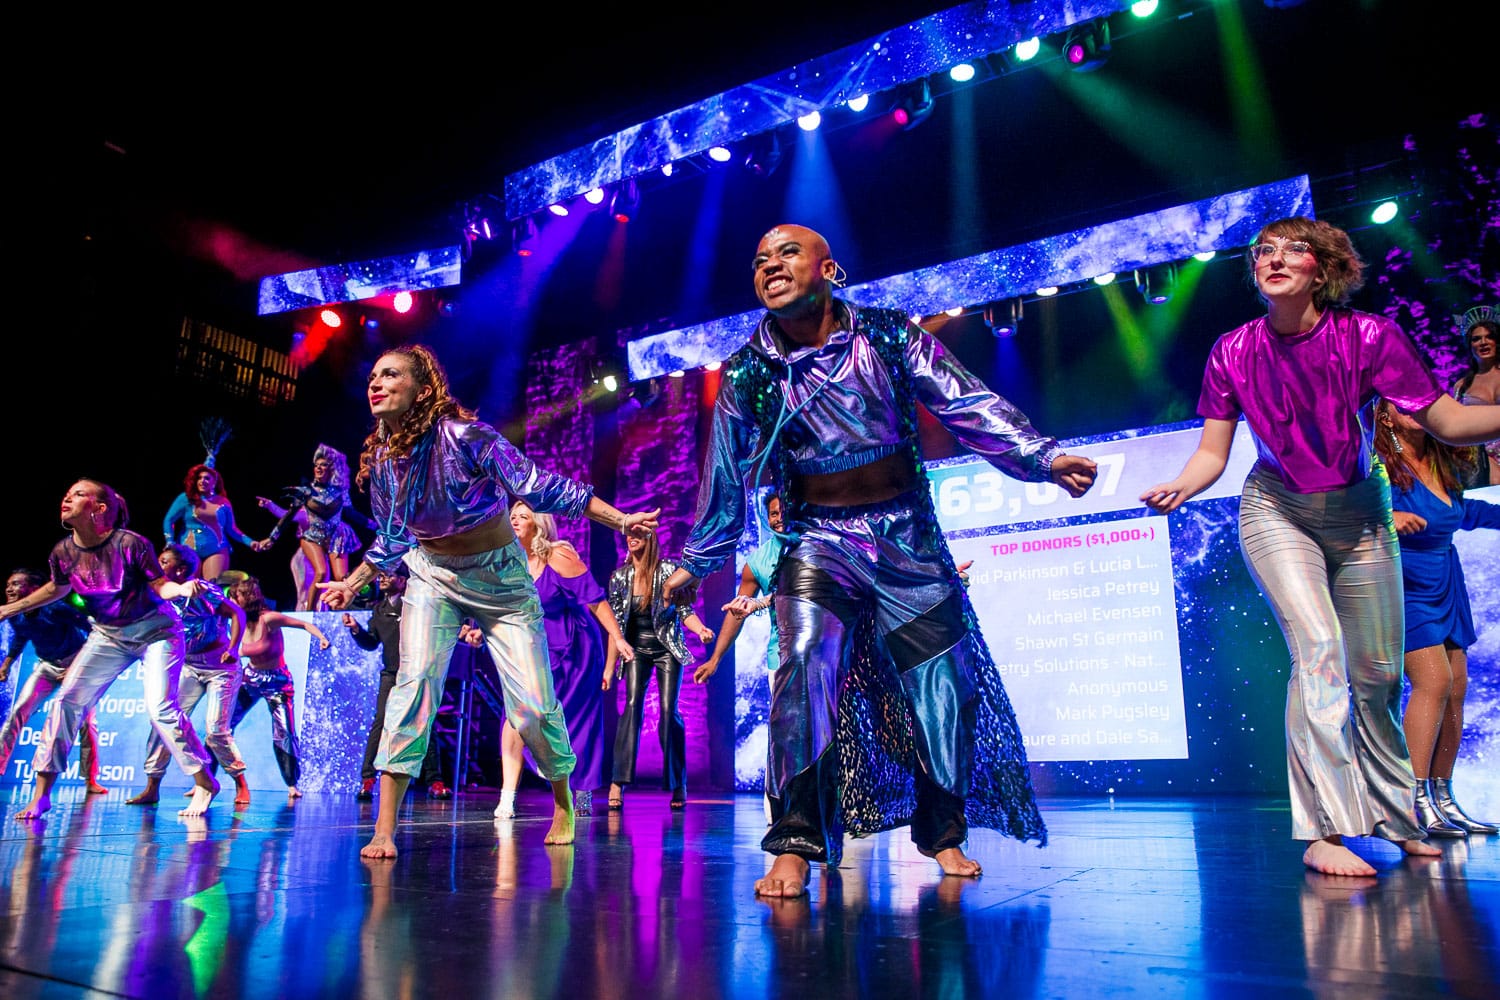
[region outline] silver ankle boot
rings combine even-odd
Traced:
[[[1438,811],[1429,793],[1429,780],[1418,779],[1415,790],[1416,819],[1419,826],[1425,830],[1427,837],[1441,839],[1464,839],[1468,834],[1463,828],[1448,821],[1446,817]]]
[[[1452,795],[1452,778],[1430,778],[1432,804],[1441,815],[1446,822],[1463,830],[1470,834],[1493,834],[1500,833],[1500,826],[1475,820],[1466,813]]]

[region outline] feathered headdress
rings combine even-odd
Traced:
[[[200,423],[200,441],[206,450],[206,456],[203,464],[210,468],[214,468],[217,453],[232,435],[232,426],[225,420],[218,417],[206,417]]]

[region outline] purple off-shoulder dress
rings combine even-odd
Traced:
[[[589,606],[606,599],[605,591],[589,572],[566,578],[547,565],[535,581],[543,613],[555,692],[563,711],[567,732],[577,759],[570,783],[575,790],[592,790],[605,784],[604,693],[601,688],[605,652],[603,631]],[[536,770],[529,749],[524,756],[529,766]]]

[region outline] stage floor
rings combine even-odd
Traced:
[[[221,797],[205,821],[180,821],[176,797],[153,808],[125,806],[126,789],[84,802],[69,788],[43,822],[16,821],[25,790],[13,789],[1,805],[0,997],[112,996],[151,998],[324,997],[564,998],[749,998],[1210,996],[1493,997],[1500,993],[1500,836],[1444,843],[1442,859],[1406,859],[1385,842],[1352,842],[1381,872],[1375,879],[1331,878],[1304,872],[1284,801],[1244,799],[1044,800],[1050,845],[1021,845],[984,830],[973,830],[968,850],[986,865],[980,880],[946,878],[911,846],[905,830],[851,842],[838,871],[816,868],[808,898],[758,902],[751,887],[767,866],[758,844],[766,823],[758,796],[702,796],[673,813],[663,792],[627,794],[624,811],[581,818],[574,848],[545,848],[550,805],[544,792],[523,792],[515,821],[494,823],[495,794],[471,793],[445,803],[408,795],[396,862],[364,862],[357,852],[372,830],[373,806],[346,795],[286,799],[262,792],[239,814]]]

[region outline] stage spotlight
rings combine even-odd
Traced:
[[[1372,211],[1370,217],[1372,224],[1383,225],[1393,220],[1398,213],[1399,207],[1395,200],[1386,200],[1378,204]]]
[[[1136,288],[1148,304],[1163,304],[1171,300],[1175,289],[1177,271],[1175,263],[1168,263],[1137,270],[1134,273]]]
[[[1212,250],[1208,250],[1193,254],[1194,259],[1204,263],[1211,261],[1216,257],[1216,251]]]
[[[560,217],[565,217],[569,215],[569,211],[567,207],[560,203],[555,203],[548,206],[548,210],[555,216]]]
[[[414,299],[411,292],[404,290],[396,293],[393,299],[393,307],[397,313],[404,314],[409,312],[413,306]]]
[[[589,362],[589,371],[591,384],[602,387],[607,392],[613,393],[618,390],[620,383],[620,374],[614,362],[603,358],[595,358]]]
[[[537,233],[534,221],[529,217],[525,217],[514,222],[511,227],[511,248],[513,253],[523,257],[532,255],[534,249],[532,242]]]
[[[732,158],[733,154],[727,147],[716,145],[708,149],[707,154],[713,161],[721,163],[727,162]]]
[[[1013,337],[1018,331],[1023,315],[1023,306],[1020,298],[1012,298],[1005,300],[991,303],[984,308],[983,313],[984,323],[996,337],[1003,338]]]
[[[1156,12],[1159,6],[1159,0],[1135,0],[1130,7],[1131,13],[1138,18],[1145,18],[1150,16]]]
[[[597,187],[585,193],[584,197],[586,202],[596,206],[602,203],[604,199],[605,193],[602,187]]]
[[[1016,43],[1012,50],[1018,62],[1028,62],[1039,54],[1041,42],[1037,35]]]
[[[324,325],[331,329],[338,329],[342,324],[342,317],[338,312],[332,309],[322,309],[319,314],[319,318]]]
[[[612,215],[617,222],[625,223],[631,221],[639,207],[639,190],[634,179],[626,179],[620,183],[615,192],[610,209]]]
[[[750,139],[742,162],[745,168],[758,177],[768,177],[776,170],[782,159],[782,148],[777,133],[773,130],[761,134]]]
[[[1065,60],[1071,69],[1078,72],[1089,72],[1097,69],[1107,61],[1110,48],[1110,31],[1108,21],[1102,17],[1087,22],[1075,25],[1065,33],[1062,50]]]
[[[1115,281],[1117,276],[1115,272],[1106,272],[1096,276],[1092,279],[1095,284],[1101,286],[1107,286]]]
[[[798,116],[796,120],[800,129],[807,132],[816,131],[821,123],[821,115],[819,111],[815,110],[813,112]]]
[[[903,88],[893,113],[894,120],[904,129],[912,129],[922,123],[933,112],[934,100],[929,83],[924,78]]]
[[[674,164],[669,162],[670,163],[663,164],[660,169],[663,176],[670,177],[674,174]]]
[[[847,100],[847,106],[849,110],[855,113],[863,112],[868,107],[869,101],[869,95],[861,95]]]
[[[950,77],[954,82],[963,83],[971,81],[974,78],[976,73],[975,68],[971,63],[963,62],[957,64],[950,68],[949,73]]]

